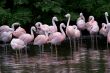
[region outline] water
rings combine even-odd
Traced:
[[[11,48],[9,44],[7,44],[7,56],[4,52],[4,49],[2,43],[0,46],[0,73],[110,73],[110,54],[109,47],[107,50],[106,42],[106,38],[100,37],[98,37],[98,45],[97,47],[95,42],[94,47],[95,48],[92,48],[91,43],[90,37],[83,37],[82,40],[82,46],[80,41],[78,46],[78,43],[76,39],[76,47],[74,51],[74,41],[72,41],[73,56],[72,54],[71,56],[71,51],[69,43],[69,40],[65,40],[61,45],[57,46],[58,54],[58,59],[56,60],[55,48],[54,44],[53,47],[52,45],[53,49],[51,54],[51,44],[48,44],[44,45],[44,51],[41,55],[39,47],[37,46],[32,45],[28,45],[27,49],[28,53],[28,57],[27,54],[26,56],[25,49],[22,50],[20,55],[18,55],[18,59],[16,56],[16,51]],[[18,53],[19,54],[19,51],[17,51]],[[21,57],[19,56],[21,55]],[[72,60],[71,58],[72,56]]]

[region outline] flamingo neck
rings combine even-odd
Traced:
[[[83,14],[81,18],[85,21],[85,16],[84,18]]]
[[[17,25],[21,25],[19,24],[17,24],[13,23],[11,27],[11,28],[15,30],[15,26]]]
[[[107,16],[105,15],[107,25],[109,22]]]
[[[70,20],[70,16],[68,17],[67,28],[69,26]]]
[[[12,24],[11,28],[15,30],[15,25],[17,24]]]
[[[31,28],[31,34],[34,38],[33,28]]]
[[[64,26],[62,25],[60,25],[60,30],[63,36],[65,37],[66,36],[64,31],[62,27]]]
[[[54,19],[52,19],[52,23],[55,28],[57,29],[57,27]]]

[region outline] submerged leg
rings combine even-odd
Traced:
[[[69,39],[70,43],[70,51],[71,59],[73,59],[73,51],[71,41],[70,37]]]
[[[74,51],[76,51],[76,41],[74,37]]]
[[[18,54],[16,49],[15,53],[16,51],[16,61],[18,61]]]
[[[57,46],[55,44],[56,56],[56,61],[58,61],[58,55]]]
[[[98,51],[98,45],[97,34],[96,37],[96,48]]]
[[[44,52],[44,45],[42,45],[42,55]]]
[[[26,58],[26,62],[28,62],[28,56],[27,47],[25,47]]]
[[[53,48],[52,43],[50,48],[51,50],[51,57],[53,57],[52,53],[53,55]]]
[[[19,48],[19,58],[21,64],[21,52]]]

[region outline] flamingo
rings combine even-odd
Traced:
[[[105,37],[106,37],[108,33],[107,28],[107,24],[106,23],[102,23],[102,27],[99,32],[101,34]]]
[[[49,26],[46,24],[42,24],[41,22],[37,22],[35,25],[35,26],[37,29],[37,33],[40,34],[46,34],[44,33],[49,31]]]
[[[24,42],[26,45],[31,43],[33,41],[34,37],[33,29],[35,32],[36,30],[37,29],[33,26],[32,25],[30,32],[31,30],[31,34],[25,33],[27,34],[23,34],[20,36],[19,37],[20,40],[24,41]],[[26,59],[28,56],[27,51],[27,47],[25,48],[26,54]],[[28,60],[27,59],[27,61],[28,61]]]
[[[110,24],[108,18],[107,19],[108,15],[109,17],[108,12],[105,12],[105,17],[107,25],[107,29],[106,33],[110,32],[109,31]],[[107,41],[107,49],[108,47],[108,39]],[[108,35],[107,34],[107,36],[108,36]]]
[[[46,44],[48,40],[48,32],[45,32],[45,36],[44,34],[40,34],[35,38],[33,43],[34,45],[38,45],[40,50],[40,57],[41,59],[41,55],[44,51],[44,44]]]
[[[78,29],[76,25],[73,25],[74,36],[74,40],[75,42],[75,38],[78,38],[76,39],[80,38],[81,34],[80,30]],[[74,42],[74,49],[75,48],[77,47],[75,45],[77,44]],[[78,47],[79,49],[79,46]]]
[[[100,34],[101,34],[106,37],[108,33],[109,30],[107,27],[109,26],[110,23],[109,22],[107,16],[108,16],[108,12],[103,13],[105,14],[106,23],[102,23],[102,28],[100,29]],[[107,23],[107,24],[106,24]]]
[[[49,27],[49,33],[53,33],[58,31],[55,21],[58,21],[57,17],[55,15],[52,19],[52,24],[54,25],[50,26]]]
[[[83,13],[80,13],[80,17],[78,18],[76,23],[78,28],[81,30],[83,30],[87,27],[85,27],[86,25],[85,20],[85,16],[84,18]],[[82,37],[81,39],[81,47],[82,45]]]
[[[12,24],[11,29],[9,26],[5,25],[1,26],[0,29],[0,40],[4,42],[5,44],[6,45],[6,43],[11,41],[12,37],[12,33],[14,32],[14,26],[18,24]],[[7,53],[7,45],[6,47],[5,45],[6,49],[3,50],[6,50],[6,55]]]
[[[21,34],[23,35],[19,36],[19,39],[23,40],[25,43],[25,44],[29,44],[32,40],[33,42],[34,36],[33,30],[36,31],[35,27],[33,26],[32,25],[30,32],[31,30],[31,34],[25,33],[27,34]]]
[[[71,15],[69,13],[64,16],[67,18],[68,18],[66,29],[66,33],[69,39],[70,43],[71,55],[74,55],[72,53],[72,49],[71,40],[74,36],[73,26],[68,25],[70,24],[70,19]],[[75,41],[74,40],[74,42],[75,42]]]
[[[86,29],[85,28],[85,24],[86,26],[85,21],[85,16],[84,18],[83,13],[80,13],[80,17],[77,19],[77,23],[76,23],[78,28],[82,30]]]
[[[16,56],[18,60],[18,57],[17,50],[19,50],[19,54],[21,59],[20,50],[22,49],[26,47],[26,46],[25,42],[17,38],[13,38],[10,44],[11,44],[12,49],[15,50],[16,50]]]
[[[14,36],[18,38],[20,35],[21,37],[21,35],[26,33],[25,29],[23,29],[23,28],[19,26],[13,33]],[[13,25],[22,25],[20,23],[16,22],[16,23],[11,24]],[[14,28],[14,27],[13,26],[13,28]]]
[[[98,33],[99,29],[99,27],[97,21],[96,22],[93,16],[89,16],[89,20],[86,24],[87,29],[89,32],[91,36],[92,46],[93,44],[92,48],[94,48],[94,36],[92,36]],[[96,36],[96,44],[97,42],[97,35]]]
[[[66,37],[65,33],[62,28],[63,26],[65,28],[66,27],[64,23],[61,23],[60,26],[60,31],[62,32],[56,32],[49,35],[49,39],[48,43],[50,43],[54,45],[55,45],[56,53],[56,61],[57,59],[57,52],[58,54],[57,49],[56,45],[57,45],[64,41]]]

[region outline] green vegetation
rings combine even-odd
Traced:
[[[108,11],[109,14],[110,12],[110,4],[109,0],[0,0],[0,23],[1,23],[0,25],[6,24],[10,25],[14,22],[19,22],[24,25],[28,24],[32,23],[30,24],[35,24],[35,22],[40,21],[42,21],[44,23],[49,23],[50,25],[52,16],[59,16],[57,17],[61,20],[60,21],[64,20],[64,16],[66,13],[70,13],[71,15],[71,20],[74,21],[76,20],[80,12],[82,12],[86,14],[87,15],[93,15],[99,19],[102,15],[103,17],[104,12],[107,11]]]

